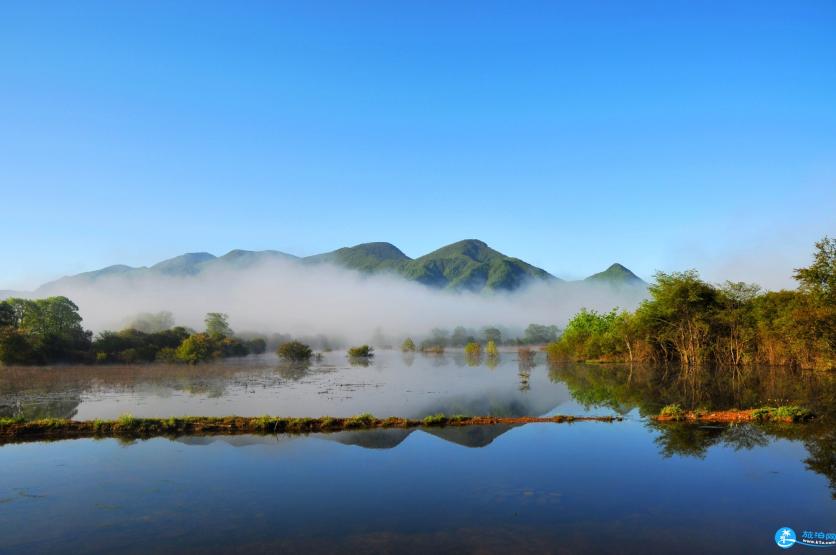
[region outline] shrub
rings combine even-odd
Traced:
[[[374,349],[368,345],[362,345],[355,347],[349,348],[347,352],[349,357],[356,358],[369,358],[374,356]]]
[[[400,349],[404,352],[413,352],[416,350],[416,346],[414,342],[411,338],[406,338],[403,343]]]
[[[445,424],[448,420],[444,413],[438,413],[434,415],[429,415],[425,417],[422,421],[425,426],[439,426]]]
[[[489,340],[486,346],[486,353],[489,358],[496,358],[499,354],[498,349],[494,340]]]
[[[291,361],[306,361],[310,359],[313,353],[310,347],[307,345],[298,341],[291,341],[278,346],[277,353],[280,358]]]
[[[674,420],[680,420],[684,419],[684,412],[679,404],[671,404],[662,408],[660,412],[660,416]]]
[[[480,344],[475,342],[468,342],[464,350],[466,355],[476,357],[481,356],[482,348]]]

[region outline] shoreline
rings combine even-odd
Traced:
[[[620,422],[624,419],[621,415],[605,416],[585,416],[557,415],[549,417],[510,417],[449,415],[437,414],[418,419],[396,417],[378,418],[368,413],[349,417],[284,417],[262,416],[250,417],[236,416],[214,417],[193,416],[165,418],[136,418],[128,414],[112,420],[75,420],[50,418],[30,420],[8,418],[0,419],[0,443],[89,438],[121,438],[144,439],[157,437],[262,434],[301,434],[384,429],[397,429],[484,426],[495,425],[519,425],[535,423]],[[664,413],[647,420],[664,423],[803,423],[815,418],[811,412],[805,411],[788,414],[780,408],[763,407],[759,409],[711,411],[684,411],[676,413]]]
[[[510,417],[446,415],[440,414],[428,416],[420,420],[395,417],[377,418],[368,413],[355,416],[339,418],[334,417],[296,418],[264,416],[254,417],[229,416],[223,417],[135,418],[129,415],[112,420],[79,421],[64,419],[40,419],[34,420],[0,419],[0,443],[15,441],[36,441],[42,439],[66,439],[100,437],[149,438],[153,437],[195,435],[300,434],[381,429],[402,429],[426,427],[455,427],[497,425],[516,425],[532,423],[614,422],[623,420],[622,416],[582,416],[558,415],[551,417]]]

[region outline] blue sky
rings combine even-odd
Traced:
[[[618,260],[646,278],[656,271],[698,267],[708,279],[745,279],[773,286],[787,285],[791,267],[807,262],[814,240],[836,231],[836,7],[833,2],[484,2],[462,3],[338,2],[3,2],[0,17],[0,288],[27,288],[54,277],[118,263],[146,265],[184,252],[271,248],[304,255],[367,241],[389,240],[413,257],[462,238],[475,238],[569,279],[598,271]]]

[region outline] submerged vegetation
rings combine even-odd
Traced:
[[[695,270],[669,274],[657,273],[655,283],[649,287],[650,299],[643,302],[635,312],[617,311],[602,314],[591,310],[582,310],[567,325],[560,339],[549,344],[546,351],[551,359],[588,360],[665,363],[676,362],[686,367],[709,363],[731,367],[737,367],[755,364],[783,365],[813,369],[831,369],[836,367],[836,239],[825,238],[816,244],[813,265],[795,270],[794,276],[800,285],[797,291],[762,292],[756,285],[727,282],[719,287],[703,281]]]

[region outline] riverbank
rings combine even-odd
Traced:
[[[531,423],[566,423],[590,421],[599,422],[622,421],[621,416],[570,416],[560,415],[549,417],[509,417],[448,415],[440,414],[428,416],[420,420],[394,417],[379,419],[368,413],[346,418],[325,417],[311,418],[290,418],[266,416],[254,417],[228,416],[224,417],[138,418],[126,415],[114,420],[79,421],[64,419],[0,419],[0,442],[46,439],[63,439],[93,437],[114,437],[145,438],[159,436],[200,435],[269,434],[275,433],[298,434],[384,428],[402,428],[454,426],[517,425]]]
[[[718,411],[699,410],[684,411],[677,405],[668,405],[662,409],[659,415],[654,418],[658,421],[667,422],[681,421],[727,423],[750,422],[770,422],[795,423],[809,421],[815,417],[812,411],[798,406],[763,407],[743,410],[734,409]]]

